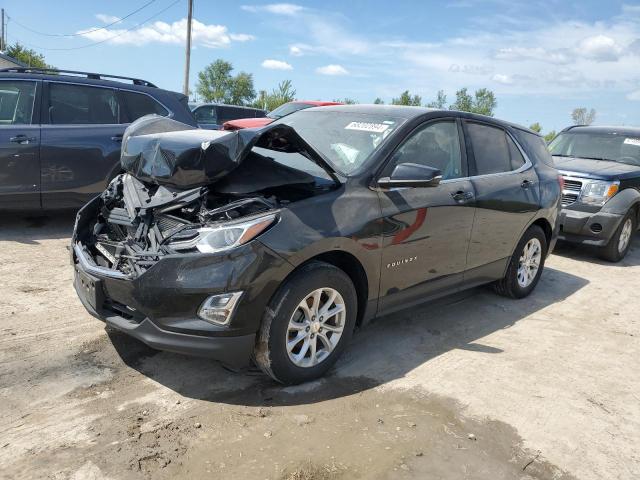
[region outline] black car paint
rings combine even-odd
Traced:
[[[517,140],[516,126],[471,114],[399,108],[407,120],[382,146],[367,163],[350,177],[342,177],[338,187],[320,195],[291,203],[279,211],[279,222],[248,244],[221,254],[174,255],[165,257],[135,280],[96,278],[108,297],[122,304],[115,310],[91,312],[113,326],[122,329],[122,316],[117,314],[127,304],[165,333],[162,343],[158,343],[156,334],[131,330],[127,332],[159,348],[208,356],[237,365],[247,361],[253,348],[252,340],[259,327],[267,305],[279,287],[296,269],[310,260],[319,259],[337,265],[348,273],[358,291],[358,318],[360,325],[376,316],[503,277],[518,240],[530,225],[538,223],[548,236],[549,253],[554,247],[560,195],[557,171],[546,163],[534,160],[534,154],[517,141],[532,162],[516,173],[474,176],[473,151],[467,144],[463,150],[469,163],[469,176],[463,179],[442,182],[438,187],[387,190],[377,187],[376,182],[395,149],[414,128],[428,121],[454,117],[461,126],[468,120],[499,126]],[[215,326],[197,318],[197,309],[208,295],[234,291],[245,291],[228,327]],[[94,200],[79,212],[73,241],[85,231],[97,208]],[[184,335],[208,338],[212,347],[208,353],[188,348]],[[233,354],[219,347],[219,339],[242,336],[244,348],[235,345]],[[81,298],[87,295],[76,274],[76,289]],[[471,196],[453,198],[458,191],[470,192]],[[471,269],[466,264],[467,252],[471,253]],[[75,253],[72,259],[78,270],[78,259]],[[322,107],[338,110],[355,107]]]
[[[640,166],[621,163],[615,161],[573,157],[554,156],[554,163],[563,176],[571,178],[578,178],[607,181],[620,181],[619,192],[601,207],[576,202],[562,208],[560,215],[560,222],[561,226],[559,236],[561,240],[599,247],[607,245],[627,213],[632,209],[636,208],[637,220],[636,224],[640,224]],[[567,128],[563,132],[576,129],[585,132],[592,131],[599,134],[605,133],[640,137],[640,129],[629,127],[590,127],[580,126]],[[595,224],[602,226],[599,231],[594,231],[591,227]]]
[[[48,86],[52,83],[67,83],[114,89],[118,91],[128,91],[149,95],[170,111],[169,117],[189,125],[196,125],[195,119],[186,105],[186,96],[157,88],[114,81],[63,75],[1,72],[0,85],[3,80],[15,81],[20,80],[36,82],[37,88],[31,125],[0,125],[0,210],[50,210],[80,207],[105,188],[107,184],[119,171],[120,144],[122,136],[129,122],[123,111],[121,115],[121,123],[106,125],[89,124],[75,125],[51,125],[48,114]],[[21,135],[31,140],[27,143],[19,143],[10,140]]]

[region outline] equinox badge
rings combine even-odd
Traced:
[[[404,264],[410,263],[417,260],[417,256],[412,256],[414,257],[410,257],[394,261],[387,264],[386,268],[392,268],[397,267]]]

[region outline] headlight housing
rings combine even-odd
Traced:
[[[583,184],[580,196],[580,200],[583,204],[598,206],[602,206],[618,192],[620,181],[613,181],[585,180]]]
[[[198,250],[203,253],[215,253],[231,249],[244,244],[255,238],[275,222],[277,218],[275,214],[270,214],[255,218],[232,223],[225,223],[218,226],[205,227],[198,229],[198,237],[195,245]]]

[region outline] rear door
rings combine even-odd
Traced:
[[[510,134],[501,127],[474,121],[464,121],[465,133],[472,150],[470,157],[471,179],[474,188],[476,213],[470,242],[465,279],[466,285],[485,283],[502,277],[508,262],[525,228],[533,218],[540,205],[538,179],[532,164]]]
[[[40,136],[40,127],[38,120],[38,104],[37,99],[41,82],[33,80],[18,80],[0,79],[0,209],[40,209],[40,167],[39,158]]]
[[[467,176],[467,161],[459,122],[452,118],[432,121],[415,129],[393,155],[390,164],[385,167],[382,176],[389,176],[396,165],[402,163],[414,163],[437,168],[442,172],[443,179],[438,186],[419,188],[397,188],[379,192],[383,219],[383,240],[380,312],[385,313],[453,291],[462,284],[474,216],[473,197],[473,187]]]
[[[46,209],[63,208],[75,208],[81,206],[94,196],[104,190],[107,182],[118,170],[121,143],[125,125],[121,123],[121,112],[116,89],[110,87],[53,81],[48,81],[43,84],[41,155],[42,206]]]

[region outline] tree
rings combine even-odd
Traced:
[[[252,106],[266,110],[271,111],[283,104],[295,100],[296,90],[293,88],[291,80],[284,80],[274,89],[268,94],[264,89],[259,92],[257,100],[253,102]]]
[[[252,75],[245,72],[240,72],[237,76],[232,76],[233,67],[231,63],[221,59],[219,59],[204,68],[198,75],[197,91],[199,95],[204,101],[209,102],[225,103],[237,105],[247,105],[255,98],[256,94],[254,88]]]
[[[52,66],[47,64],[43,55],[16,42],[16,43],[7,47],[5,54],[21,62],[30,67],[43,68],[53,68]]]
[[[408,90],[404,90],[406,91],[402,92],[399,98],[392,98],[392,104],[395,105],[418,106],[420,106],[422,102],[421,96],[417,95],[411,95]]]
[[[443,90],[439,90],[437,93],[437,98],[433,101],[426,104],[427,108],[444,109],[447,103],[447,99],[446,95]]]
[[[351,98],[346,97],[342,99],[334,99],[333,101],[348,105],[356,104],[359,103],[355,100]]]
[[[456,92],[456,101],[448,108],[451,110],[456,110],[479,114],[487,116],[493,116],[497,103],[493,92],[485,88],[480,89],[476,91],[473,98],[469,93],[467,88],[462,88]]]
[[[531,124],[529,128],[534,131],[538,133],[541,133],[542,129],[542,127],[538,122]]]
[[[386,103],[379,97],[377,97],[374,101],[373,103],[377,105],[380,105]]]
[[[592,124],[595,119],[596,115],[596,110],[594,109],[586,110],[588,109],[583,107],[574,109],[571,115],[575,125],[588,125]]]
[[[550,143],[556,136],[557,134],[555,130],[553,130],[551,131],[545,135],[544,134],[544,139],[546,143]]]

